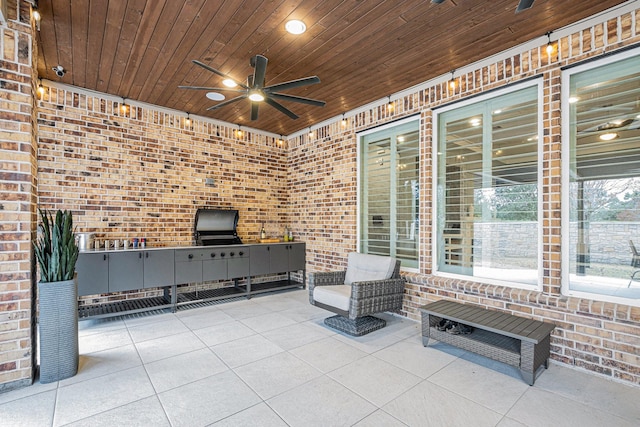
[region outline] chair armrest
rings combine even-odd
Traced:
[[[349,312],[349,318],[353,319],[372,314],[387,311],[401,311],[405,285],[406,282],[404,278],[392,278],[384,280],[356,282],[352,283],[352,287]]]
[[[315,272],[309,273],[308,277],[308,281],[309,299],[311,304],[315,305],[313,298],[313,291],[316,286],[328,286],[343,285],[346,274],[346,271],[337,271],[335,272]]]

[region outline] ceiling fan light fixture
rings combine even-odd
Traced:
[[[233,88],[237,86],[237,83],[231,79],[227,78],[222,81],[222,82],[224,86],[231,88]]]
[[[306,30],[306,26],[303,21],[297,20],[290,20],[286,22],[285,27],[286,31],[290,33],[291,34],[298,35],[304,33]]]
[[[259,92],[256,91],[249,94],[249,99],[252,101],[256,102],[260,102],[264,101],[265,97]]]

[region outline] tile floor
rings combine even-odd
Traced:
[[[77,376],[54,384],[41,384],[0,394],[0,426],[208,426],[545,426],[636,426],[640,424],[640,388],[619,384],[553,363],[548,370],[541,372],[533,388],[525,384],[513,368],[434,342],[427,348],[422,347],[419,323],[387,314],[388,327],[357,339],[327,329],[321,321],[328,313],[309,305],[306,290],[297,290],[170,313],[80,322],[80,366]]]

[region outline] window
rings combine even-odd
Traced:
[[[640,261],[634,261],[633,246],[640,252],[640,57],[627,53],[563,71],[565,90],[563,101],[567,112],[563,118],[567,125],[563,132],[570,137],[562,157],[569,160],[565,165],[563,230],[568,230],[563,245],[565,280],[571,291],[575,291],[626,298],[640,299],[640,281],[631,282],[633,271],[640,270]],[[640,272],[635,277],[640,278]]]
[[[402,261],[402,267],[418,268],[419,156],[419,121],[413,117],[410,121],[398,123],[359,135],[359,149],[360,153],[359,170],[359,251],[364,253],[396,257]]]
[[[538,153],[539,115],[539,83],[530,82],[501,95],[485,96],[478,101],[452,106],[437,112],[434,121],[437,125],[437,174],[436,203],[437,207],[435,252],[436,271],[498,281],[528,285],[538,285],[540,230],[538,223],[538,181],[539,159]]]

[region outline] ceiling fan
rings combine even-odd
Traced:
[[[308,77],[272,85],[264,86],[268,58],[261,55],[256,55],[250,59],[250,64],[254,69],[253,75],[248,75],[246,84],[241,83],[222,72],[197,60],[192,60],[193,63],[224,78],[223,84],[230,87],[178,86],[182,89],[206,90],[211,91],[227,91],[239,93],[240,95],[207,108],[207,111],[218,109],[246,98],[251,101],[251,120],[257,120],[260,102],[264,102],[293,119],[298,119],[297,115],[276,101],[290,101],[315,106],[323,107],[325,102],[298,96],[279,93],[284,90],[320,83],[320,79],[316,76]],[[233,89],[239,85],[240,89]]]
[[[519,0],[518,7],[517,5],[516,13],[526,10],[532,7],[534,0]],[[431,0],[432,3],[436,4],[440,4],[444,2],[446,0]]]

